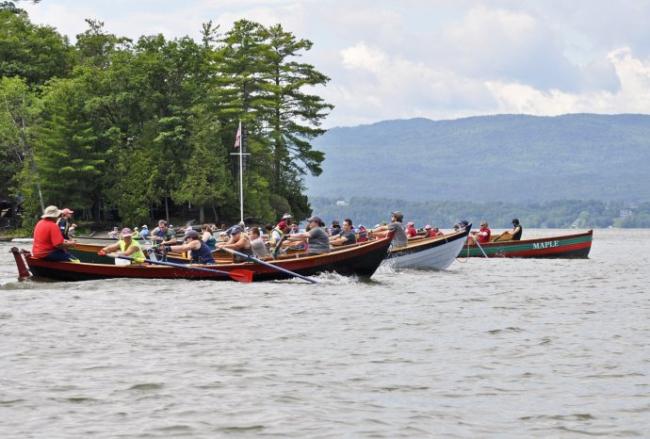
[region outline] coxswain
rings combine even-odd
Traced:
[[[243,254],[252,256],[253,254],[250,239],[244,229],[239,225],[233,225],[227,232],[229,237],[228,241],[217,244],[217,249],[225,248],[227,249],[231,249]],[[245,257],[234,255],[235,262],[243,262],[247,260]]]
[[[146,258],[138,242],[133,238],[133,231],[129,228],[123,228],[120,233],[119,239],[117,243],[109,245],[101,249],[97,254],[101,256],[105,256],[109,253],[116,253],[117,256],[126,256],[132,258],[132,263],[143,263]]]
[[[494,240],[496,241],[522,240],[521,239],[523,233],[523,229],[518,219],[516,218],[512,220],[513,229],[503,232]]]
[[[33,238],[32,255],[34,258],[52,261],[68,261],[79,262],[65,249],[74,245],[74,241],[65,239],[57,223],[57,221],[63,212],[56,207],[52,205],[47,207],[44,211],[40,221],[35,226]]]
[[[215,261],[212,252],[205,242],[202,241],[198,232],[189,228],[184,235],[184,243],[180,245],[164,245],[165,252],[174,252],[179,253],[188,252],[191,260],[191,263],[208,265],[215,264]]]
[[[72,218],[74,211],[68,208],[61,209],[61,217],[57,220],[57,224],[65,240],[70,240],[71,238],[70,230],[72,229],[72,234],[74,234],[74,230],[76,229],[77,225],[72,222]]]
[[[290,234],[287,239],[290,241],[302,241],[307,243],[307,255],[313,255],[328,253],[330,250],[330,244],[329,237],[324,228],[325,224],[318,216],[313,216],[308,219],[308,231],[300,233]]]
[[[158,220],[158,226],[151,233],[151,240],[163,245],[169,245],[176,244],[175,233],[165,220]]]
[[[513,229],[510,232],[511,235],[513,240],[521,240],[522,235],[523,233],[523,229],[521,225],[519,220],[516,218],[512,220]]]
[[[386,236],[389,232],[393,233],[392,245],[397,248],[403,247],[407,245],[408,239],[404,227],[402,223],[403,219],[403,213],[399,211],[395,211],[391,213],[391,222],[387,225],[380,225],[369,232],[372,234],[381,237]]]
[[[334,246],[338,246],[356,244],[357,240],[356,235],[353,228],[352,219],[346,218],[343,222],[342,229],[337,236],[332,236],[330,239],[330,244]]]

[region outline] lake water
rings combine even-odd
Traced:
[[[369,282],[324,275],[317,287],[293,281],[256,284],[116,280],[72,283],[18,282],[9,244],[0,244],[0,438],[118,437],[306,437],[313,438],[514,437],[647,436],[650,429],[650,295],[650,231],[597,230],[590,260],[469,260],[454,263],[447,273],[394,272],[384,269]]]

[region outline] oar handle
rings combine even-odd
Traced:
[[[307,277],[284,268],[266,262],[247,254],[239,252],[235,250],[229,248],[221,247],[221,249],[227,252],[245,259],[267,267],[301,279],[314,284],[319,283],[315,280]]]

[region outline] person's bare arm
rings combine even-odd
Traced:
[[[310,236],[308,232],[304,232],[302,233],[298,233],[289,235],[286,240],[293,241],[302,241],[306,240],[310,238]]]
[[[106,253],[111,253],[119,250],[119,248],[120,248],[118,243],[117,243],[106,246],[100,250]]]

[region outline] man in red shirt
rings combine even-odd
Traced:
[[[475,239],[481,244],[490,242],[491,235],[491,231],[488,226],[488,223],[485,221],[481,221],[479,232],[475,234]]]
[[[408,238],[413,238],[417,236],[417,230],[415,227],[415,226],[414,222],[408,222],[407,224],[406,233]]]
[[[32,256],[35,258],[53,261],[71,261],[76,260],[65,248],[69,246],[74,245],[74,241],[65,240],[57,224],[57,220],[61,215],[62,212],[55,206],[48,206],[41,217],[34,230],[34,237],[32,251]]]

